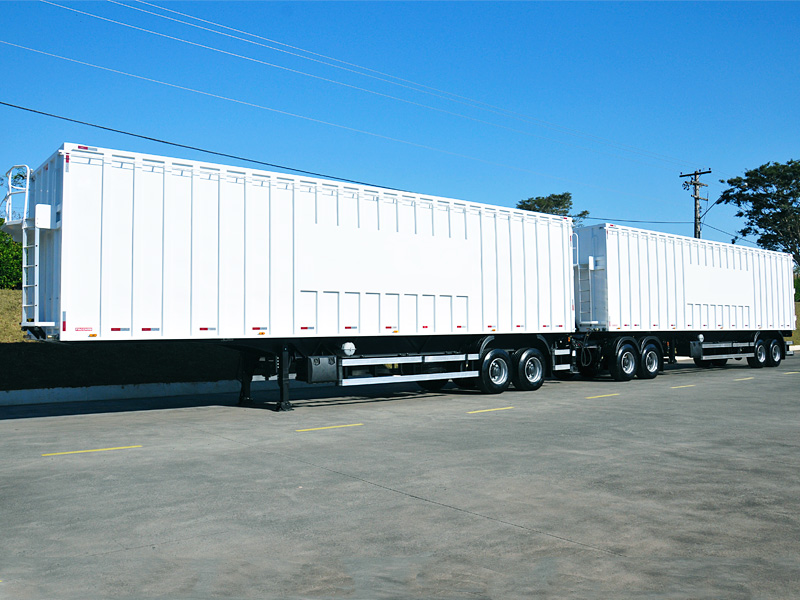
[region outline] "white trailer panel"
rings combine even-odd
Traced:
[[[578,244],[578,264],[574,273],[578,326],[581,331],[600,330],[610,331],[793,330],[795,325],[793,294],[793,264],[792,255],[608,224],[576,229]]]
[[[54,229],[42,229],[36,279],[38,322],[23,318],[28,326],[41,326],[48,335],[65,341],[106,340],[268,338],[570,332],[574,330],[573,288],[570,279],[572,225],[570,219],[442,198],[193,161],[66,144],[34,173],[26,214],[6,225],[11,232],[33,227],[34,205],[49,205],[56,214]]]

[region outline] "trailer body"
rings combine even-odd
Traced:
[[[33,173],[25,218],[31,226],[35,216],[51,210],[52,221],[39,231],[38,260],[30,271],[37,292],[22,320],[25,328],[39,327],[49,338],[67,341],[345,337],[435,336],[486,333],[563,333],[574,329],[569,219],[449,199],[242,168],[70,144],[66,144]]]
[[[447,381],[497,394],[512,384],[519,390],[538,390],[547,374],[567,378],[577,371],[589,378],[607,370],[614,379],[652,378],[678,355],[692,356],[699,366],[721,365],[730,358],[747,359],[752,367],[776,366],[791,353],[782,337],[794,329],[791,256],[608,224],[574,230],[569,218],[381,188],[180,159],[64,143],[37,171],[23,167],[24,186],[10,177],[4,229],[23,243],[23,327],[32,337],[69,343],[190,340],[225,344],[241,352],[242,403],[250,401],[250,381],[255,373],[279,377],[280,409],[289,409],[289,372],[305,382],[351,385],[416,381],[426,390],[439,390]]]
[[[680,332],[793,330],[795,322],[793,294],[792,256],[788,254],[609,224],[576,228],[578,260],[574,270],[577,326],[580,331],[639,332]]]

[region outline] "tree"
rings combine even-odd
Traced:
[[[734,204],[739,210],[735,215],[746,219],[745,227],[738,232],[742,236],[756,235],[758,245],[766,249],[792,253],[796,265],[800,265],[800,161],[790,160],[786,163],[768,163],[752,170],[746,171],[744,176],[719,181],[731,187],[723,191],[718,202],[728,204]]]
[[[518,202],[516,208],[518,209],[570,217],[574,220],[575,225],[580,225],[584,219],[588,217],[589,211],[585,210],[575,214],[570,214],[573,206],[572,196],[570,192],[566,192],[559,194],[551,194],[547,196],[532,197]]]
[[[20,289],[21,285],[22,271],[21,267],[22,261],[22,251],[21,244],[14,242],[10,235],[4,232],[0,232],[0,289]],[[4,223],[4,219],[0,218],[0,225]]]

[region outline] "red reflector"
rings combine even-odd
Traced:
[[[346,326],[345,329],[348,330],[353,330],[358,328],[354,326],[353,326]]]
[[[120,332],[121,330],[121,328],[111,328],[111,331],[114,332]]]
[[[428,326],[422,326],[423,329],[428,328]]]
[[[66,154],[65,156],[65,160],[67,164],[69,163],[70,159],[69,154]]]
[[[151,331],[151,328],[142,328],[142,331]]]
[[[386,326],[385,329],[392,329],[392,327],[390,326]]]
[[[66,332],[66,323],[65,319],[62,323],[62,331],[65,332]]]
[[[458,325],[457,328],[462,328],[462,326],[460,325]]]
[[[206,327],[202,327],[201,326],[200,331],[207,331],[210,329]]]
[[[84,150],[88,150],[88,147],[84,146],[78,146],[78,149]]]

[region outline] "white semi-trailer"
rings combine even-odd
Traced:
[[[665,359],[684,352],[704,361],[730,355],[752,359],[755,366],[776,364],[787,352],[780,335],[794,328],[790,256],[693,240],[697,248],[712,248],[710,262],[692,264],[689,251],[662,264],[664,242],[672,253],[688,239],[607,225],[573,232],[571,219],[388,189],[66,143],[39,168],[15,167],[21,178],[9,177],[5,229],[24,245],[22,327],[34,338],[70,342],[201,340],[229,345],[242,352],[244,369],[242,401],[249,401],[249,382],[256,369],[279,378],[282,408],[289,408],[288,385],[290,369],[300,380],[348,385],[416,381],[425,389],[438,389],[449,380],[490,393],[502,392],[512,383],[519,389],[538,390],[546,375],[593,374],[605,367],[618,379],[656,376]],[[770,279],[728,280],[717,272],[704,277],[702,269],[715,269],[714,248],[748,271],[769,274]],[[652,241],[634,254],[619,253],[623,244],[612,233]],[[693,318],[696,304],[700,317],[722,311],[718,327]],[[701,300],[709,283],[715,302]],[[709,344],[731,344],[722,353]],[[644,299],[632,302],[634,288]]]
[[[580,335],[576,336],[576,367],[584,376],[592,376],[606,368],[620,381],[632,377],[653,378],[662,369],[664,358],[673,359],[677,355],[691,356],[699,367],[722,366],[729,359],[747,359],[752,367],[777,366],[789,350],[783,339],[795,326],[793,295],[793,258],[787,254],[608,224],[576,229],[576,262],[574,266],[577,329]]]

